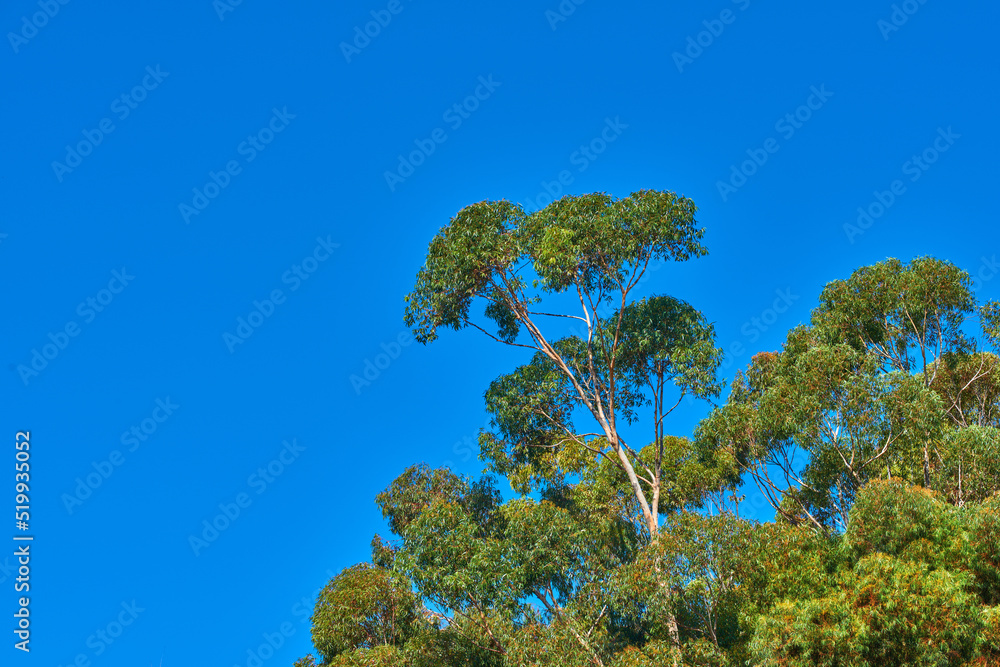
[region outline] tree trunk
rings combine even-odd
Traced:
[[[680,667],[681,653],[679,627],[674,613],[670,612],[667,622],[669,635],[675,651],[674,654],[674,667]]]
[[[925,442],[924,450],[923,473],[924,477],[924,481],[923,486],[926,488],[930,488],[930,480],[929,457],[929,448],[927,443]]]

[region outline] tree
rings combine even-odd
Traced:
[[[496,342],[531,351],[524,364],[492,381],[484,396],[493,427],[479,434],[486,475],[476,480],[419,464],[406,469],[376,498],[392,537],[372,541],[372,562],[348,568],[331,580],[313,611],[313,639],[323,666],[480,667],[717,667],[743,665],[987,665],[1000,663],[1000,443],[993,353],[982,348],[1000,338],[1000,304],[978,308],[982,339],[969,334],[967,320],[977,309],[965,274],[948,263],[924,257],[905,265],[892,259],[827,285],[810,324],[791,330],[781,351],[760,353],[738,375],[724,405],[713,410],[691,438],[667,435],[666,420],[682,399],[717,397],[719,353],[711,324],[692,306],[671,296],[642,294],[639,287],[654,261],[703,255],[690,201],[669,193],[642,191],[620,201],[604,195],[567,197],[530,216],[510,202],[485,202],[465,208],[434,239],[407,306],[406,320],[422,343],[434,340],[442,328],[478,330]],[[739,518],[741,475],[754,480],[776,508],[775,521],[762,524]],[[494,475],[506,478],[516,495],[505,500]],[[645,445],[625,440],[641,428],[651,436]],[[483,319],[470,315],[474,299],[484,303]]]
[[[620,200],[601,194],[564,198],[531,215],[508,201],[482,202],[463,209],[432,241],[426,262],[408,299],[405,320],[423,344],[436,339],[440,328],[476,328],[497,342],[532,350],[537,354],[529,366],[495,384],[494,397],[501,391],[512,397],[510,403],[493,402],[505,449],[546,448],[553,450],[574,443],[615,461],[632,488],[651,536],[658,532],[659,514],[652,503],[661,487],[657,471],[639,463],[639,453],[625,442],[618,425],[633,418],[635,408],[645,399],[657,398],[654,435],[658,435],[667,412],[661,400],[663,383],[672,379],[683,395],[716,395],[715,374],[722,352],[711,346],[712,328],[689,307],[675,299],[634,300],[636,290],[654,261],[682,261],[705,254],[691,201],[668,192],[640,191]],[[543,295],[575,295],[577,314],[539,310]],[[578,407],[596,421],[596,433],[574,433],[568,417]],[[578,321],[581,334],[557,339],[542,322]],[[469,310],[474,299],[485,303],[484,316],[496,326],[495,335],[471,319]],[[617,305],[618,311],[602,319],[599,310]]]
[[[491,385],[486,399],[498,432],[483,434],[483,455],[502,473],[516,472],[524,490],[531,481],[559,485],[588,456],[610,460],[626,479],[639,509],[648,539],[655,540],[659,533],[661,495],[672,493],[665,485],[663,421],[671,411],[664,399],[664,386],[671,381],[679,391],[678,402],[689,394],[707,398],[719,393],[715,375],[722,353],[714,347],[712,327],[691,306],[667,296],[636,301],[636,290],[654,261],[683,261],[706,253],[700,242],[704,231],[695,227],[694,202],[669,192],[639,191],[621,200],[602,194],[566,197],[531,215],[508,201],[478,203],[464,209],[434,238],[413,292],[407,298],[405,320],[421,343],[433,341],[442,327],[457,330],[471,326],[497,342],[534,351],[532,362]],[[652,456],[644,458],[640,450],[626,443],[619,425],[635,420],[637,408],[647,402],[654,403]],[[542,297],[574,296],[578,311],[541,310]],[[495,334],[469,316],[473,300],[484,302],[484,317],[495,325]],[[580,411],[594,420],[595,430],[577,431],[571,417]],[[578,322],[578,334],[557,338],[571,321]],[[676,622],[672,622],[672,640],[676,649],[680,640]],[[602,317],[601,310],[618,307],[610,316]]]
[[[620,597],[618,604],[621,609],[632,609],[651,630],[670,622],[674,607],[678,608],[679,625],[689,637],[719,657],[724,655],[720,647],[729,647],[735,642],[739,633],[737,611],[741,603],[738,574],[744,545],[752,526],[727,512],[711,516],[683,512],[672,516],[665,525],[660,539],[643,547],[632,562],[615,573],[614,587]],[[676,602],[664,593],[671,588],[680,591]],[[672,586],[667,590],[659,584],[664,575],[670,579]]]
[[[920,257],[905,265],[895,258],[857,270],[847,281],[834,281],[827,285],[820,298],[820,306],[814,315],[814,324],[833,341],[842,342],[862,350],[882,364],[883,369],[907,373],[915,370],[926,388],[932,386],[947,358],[969,352],[973,343],[961,328],[966,316],[975,310],[975,299],[971,289],[971,277],[953,264],[930,257]],[[931,447],[929,435],[923,446],[923,484],[930,487]]]
[[[970,353],[946,353],[942,358],[938,369],[930,385],[944,400],[947,416],[956,427],[963,428],[974,426],[985,427],[1000,427],[1000,412],[997,407],[1000,402],[1000,359],[994,353],[982,351]]]
[[[927,565],[898,560],[880,553],[860,560],[832,597],[811,600],[779,603],[772,612],[760,618],[752,646],[755,664],[799,666],[830,665],[963,665],[975,655],[977,637],[982,628],[982,610],[963,588],[963,579],[943,570],[931,570]]]
[[[758,617],[751,646],[755,663],[763,665],[932,665],[990,664],[1000,656],[995,643],[995,608],[991,608],[998,549],[995,532],[997,524],[996,508],[987,504],[959,509],[946,503],[934,492],[897,481],[874,482],[864,489],[853,507],[847,532],[840,540],[842,565],[828,575],[825,590],[786,597]]]
[[[894,258],[855,271],[848,280],[836,280],[829,283],[820,296],[820,304],[813,316],[814,325],[824,332],[830,342],[843,342],[874,357],[886,371],[893,370],[908,373],[915,371],[921,375],[925,386],[930,386],[945,354],[968,349],[971,341],[962,330],[965,317],[975,309],[970,276],[951,263],[929,257],[919,257],[906,264]]]
[[[927,437],[935,437],[941,430],[942,419],[938,396],[911,376],[897,372],[882,373],[867,356],[843,344],[822,344],[813,329],[801,328],[792,331],[781,353],[757,355],[746,372],[738,374],[726,405],[713,413],[699,428],[698,439],[715,447],[731,448],[744,463],[745,469],[774,507],[788,522],[806,521],[817,529],[843,528],[857,492],[872,478],[902,474]]]
[[[968,502],[982,502],[991,496],[1000,486],[1000,429],[989,426],[969,426],[948,431],[935,449],[936,461],[933,489],[939,491],[954,504],[961,506]]]
[[[313,644],[326,664],[351,664],[358,658],[358,654],[392,656],[414,632],[418,617],[418,601],[405,579],[377,565],[359,564],[344,571],[332,579],[320,594],[312,616],[312,634]]]
[[[917,258],[907,265],[893,259],[855,271],[847,281],[833,281],[824,288],[810,326],[792,330],[781,352],[756,355],[749,369],[738,374],[728,401],[699,427],[699,440],[712,447],[731,450],[785,520],[808,522],[819,530],[844,528],[856,494],[871,480],[902,478],[932,489],[952,485],[951,495],[961,501],[961,470],[989,478],[994,472],[985,448],[970,447],[968,437],[954,432],[973,424],[990,424],[997,414],[999,393],[994,390],[994,355],[976,350],[980,343],[963,329],[968,316],[976,310],[968,274],[949,263],[931,258]],[[989,340],[991,308],[980,309],[981,322]]]

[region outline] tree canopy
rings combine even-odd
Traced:
[[[1000,304],[978,304],[968,274],[949,262],[929,257],[879,262],[825,285],[809,323],[792,328],[779,351],[761,351],[736,377],[721,404],[720,361],[713,325],[695,307],[673,296],[644,292],[643,284],[654,262],[691,260],[706,253],[692,201],[670,192],[639,191],[621,200],[602,194],[566,197],[530,215],[511,201],[483,202],[464,208],[434,238],[406,305],[405,320],[422,343],[435,341],[442,330],[475,329],[491,343],[526,349],[524,364],[492,381],[483,394],[492,425],[479,436],[484,475],[476,480],[418,463],[402,472],[376,498],[391,536],[373,538],[371,562],[350,566],[332,579],[320,595],[311,618],[315,653],[296,665],[446,667],[827,665],[832,666],[1000,665],[1000,358]],[[691,436],[670,434],[670,414],[685,397],[705,400],[711,410]],[[739,515],[744,483],[754,486],[774,507],[774,521],[758,523]],[[626,441],[625,431],[649,434],[644,442]]]

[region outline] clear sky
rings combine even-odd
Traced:
[[[10,0],[0,9],[4,159],[0,161],[5,380],[0,384],[3,456],[0,492],[9,521],[0,558],[1,663],[15,665],[287,665],[311,649],[306,620],[315,590],[342,568],[368,558],[370,538],[385,527],[372,498],[408,465],[421,461],[478,474],[472,439],[486,419],[481,397],[490,380],[525,359],[469,331],[426,346],[401,344],[403,302],[433,234],[466,204],[505,197],[535,209],[553,194],[670,189],[696,201],[710,256],[654,272],[647,288],[687,299],[716,323],[720,343],[729,351],[728,379],[758,351],[778,348],[788,328],[807,320],[823,284],[883,258],[934,254],[979,275],[980,298],[999,298],[997,212],[997,4],[941,0],[804,2],[749,0],[667,3],[537,0],[478,3],[407,0],[276,3],[230,0],[165,3]],[[14,650],[14,443],[17,430],[31,431],[31,655]],[[667,429],[689,435],[705,406],[689,406]]]

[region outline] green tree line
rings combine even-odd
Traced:
[[[479,436],[484,475],[478,480],[418,464],[404,471],[376,498],[392,536],[373,538],[371,561],[350,567],[331,579],[319,596],[311,618],[314,652],[295,666],[517,667],[796,666],[1000,665],[1000,360],[1000,302],[978,304],[969,274],[951,263],[930,257],[879,262],[826,285],[808,323],[790,330],[781,350],[756,354],[722,399],[721,356],[712,324],[692,305],[668,295],[644,295],[641,285],[655,265],[705,256],[693,201],[670,192],[640,191],[621,199],[602,194],[565,197],[532,214],[508,201],[484,201],[464,208],[434,237],[406,304],[404,320],[420,343],[432,343],[442,330],[476,330],[488,344],[525,348],[525,363],[493,381],[483,394],[492,423]],[[668,435],[669,416],[688,397],[708,402],[709,414],[689,436]],[[775,509],[772,523],[740,517],[743,484],[752,485]],[[504,501],[499,478],[513,490]]]

